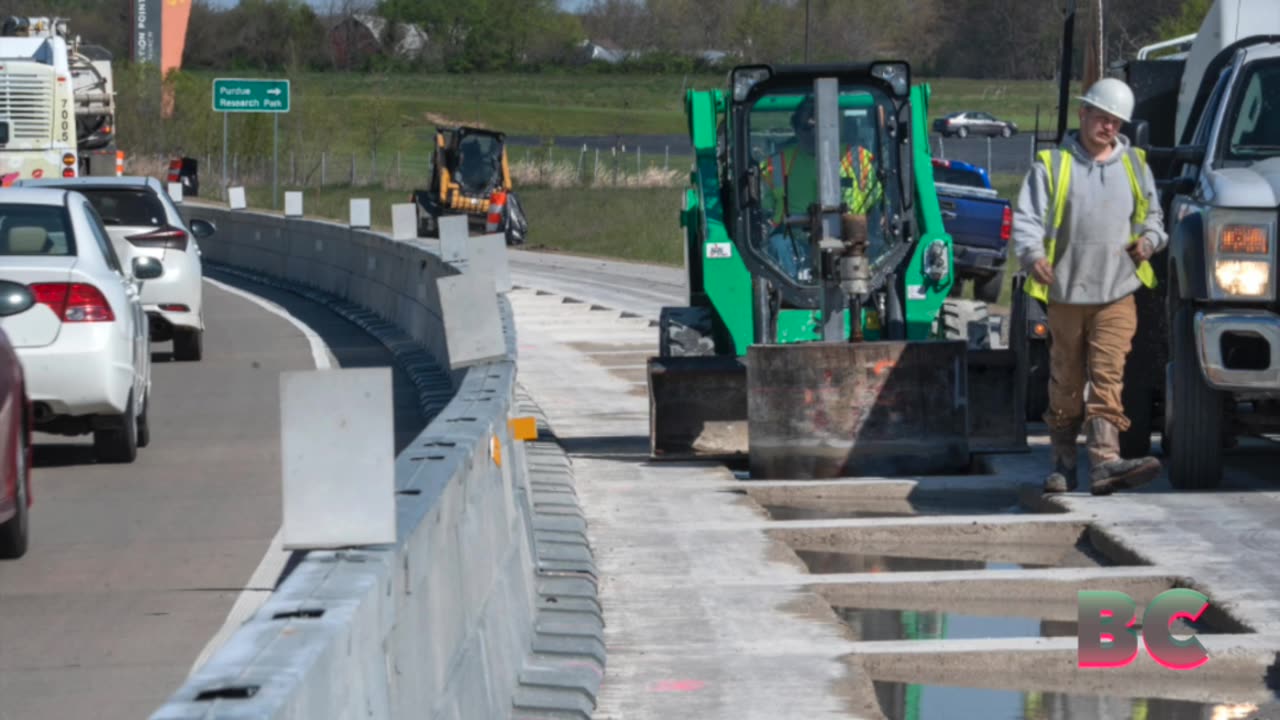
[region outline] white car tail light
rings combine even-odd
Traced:
[[[187,249],[188,240],[187,233],[182,229],[170,227],[164,227],[154,231],[127,236],[126,240],[136,247],[172,249],[182,251]]]
[[[38,283],[30,285],[37,302],[47,306],[64,322],[113,322],[115,317],[109,303],[103,294],[93,285],[81,283]]]

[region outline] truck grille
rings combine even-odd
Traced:
[[[48,140],[51,134],[53,95],[50,79],[34,73],[14,73],[0,72],[0,121],[7,120],[10,124],[10,142],[21,140]]]

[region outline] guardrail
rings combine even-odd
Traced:
[[[396,460],[397,539],[394,545],[308,552],[266,602],[151,716],[155,720],[203,718],[407,718],[590,717],[604,668],[603,626],[585,523],[576,505],[570,466],[536,407],[517,387],[514,321],[506,298],[496,291],[506,346],[506,356],[447,373],[451,399],[420,384],[421,400],[435,418]],[[376,334],[389,326],[399,338],[383,339],[395,353],[426,352],[437,362],[412,361],[405,369],[412,375],[440,377],[450,358],[436,280],[461,272],[419,241],[400,241],[340,224],[186,203],[182,214],[214,221],[219,232],[200,243],[205,262],[325,299]],[[537,437],[516,438],[522,415],[536,417]]]

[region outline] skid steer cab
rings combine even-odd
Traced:
[[[753,480],[969,472],[981,452],[1026,451],[1026,316],[1018,278],[1005,338],[994,332],[985,303],[947,298],[955,279],[950,236],[945,232],[935,190],[926,129],[928,86],[911,87],[909,65],[898,61],[828,66],[741,66],[731,72],[729,92],[688,90],[684,104],[696,159],[681,218],[686,246],[688,306],[663,308],[659,323],[659,354],[648,361],[651,458],[747,460]]]
[[[436,127],[429,189],[414,191],[411,199],[416,207],[419,237],[438,237],[439,217],[465,214],[471,234],[504,233],[508,245],[524,244],[527,233],[527,222],[512,186],[503,133],[476,127]]]

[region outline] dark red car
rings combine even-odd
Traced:
[[[28,513],[32,500],[30,484],[32,408],[26,389],[23,369],[7,335],[0,329],[0,559],[10,559],[22,557],[27,550],[29,529]],[[28,287],[22,284],[0,279],[0,317],[26,311],[36,300]]]

